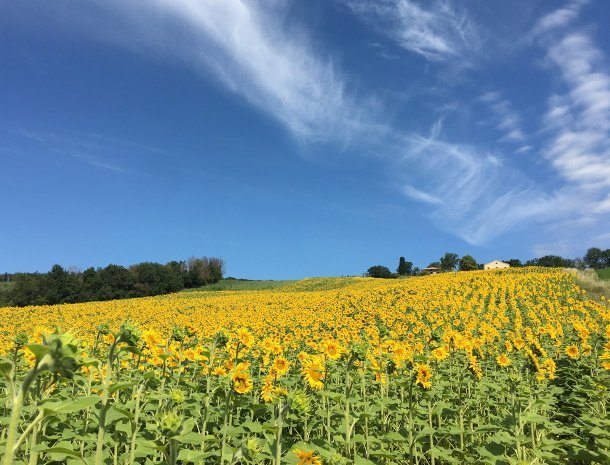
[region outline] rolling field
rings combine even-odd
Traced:
[[[596,270],[597,273],[601,280],[610,280],[610,268],[606,268],[604,269]]]
[[[0,309],[0,453],[3,465],[47,463],[128,464],[357,464],[610,464],[610,420],[608,416],[610,379],[610,304],[604,299],[593,301],[575,283],[573,276],[560,270],[527,269],[452,273],[410,279],[326,278],[284,283],[276,288],[255,290],[201,290],[140,299],[55,306]]]
[[[200,288],[183,290],[183,292],[217,291],[238,290],[264,290],[277,289],[288,285],[296,281],[288,280],[253,280],[231,279],[223,279],[217,283],[204,286]]]

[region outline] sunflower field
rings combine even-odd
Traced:
[[[148,298],[44,307],[0,308],[0,465],[71,464],[107,465],[146,464],[269,464],[273,465],[460,464],[610,464],[610,302],[591,299],[566,271],[529,267],[512,270],[463,272],[396,280],[357,278],[307,279],[279,289],[253,291],[188,292]]]

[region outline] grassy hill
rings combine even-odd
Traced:
[[[257,280],[235,279],[223,279],[217,283],[204,286],[197,288],[184,290],[183,292],[222,291],[245,291],[268,290],[276,290],[290,292],[308,292],[338,289],[357,283],[365,278],[343,277],[333,277],[331,278],[308,278],[301,280]]]
[[[603,280],[610,280],[610,267],[606,268],[597,270],[596,271],[599,277]]]
[[[257,280],[235,279],[224,279],[216,283],[192,289],[187,289],[181,292],[219,291],[237,291],[260,290],[278,289],[292,284],[296,282],[295,280]]]

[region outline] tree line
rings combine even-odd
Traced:
[[[46,305],[98,301],[150,296],[175,292],[187,288],[194,288],[217,282],[224,276],[224,262],[221,258],[207,257],[198,258],[192,257],[184,261],[174,261],[164,264],[152,262],[144,262],[127,267],[111,264],[103,268],[88,268],[83,271],[66,270],[61,265],[54,265],[48,273],[27,273],[3,274],[4,279],[12,281],[12,285],[5,290],[1,300],[11,306]]]
[[[403,257],[399,257],[399,262],[396,272],[392,272],[388,267],[380,265],[371,266],[364,275],[379,278],[392,278],[417,275],[435,270],[446,272],[455,271],[469,271],[483,269],[484,264],[479,264],[473,256],[467,255],[460,257],[456,253],[447,252],[437,261],[430,263],[426,269],[421,270]],[[610,267],[610,249],[603,250],[595,247],[588,249],[585,255],[581,258],[570,259],[555,255],[547,255],[522,262],[520,259],[511,258],[503,261],[513,267],[533,266],[583,269],[587,268],[600,269]]]

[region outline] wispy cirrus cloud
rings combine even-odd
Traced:
[[[470,244],[481,245],[513,228],[526,222],[549,220],[548,206],[554,200],[540,191],[528,178],[504,163],[500,157],[467,144],[452,143],[441,139],[441,134],[432,134],[428,137],[412,134],[402,137],[403,156],[396,164],[395,173],[401,173],[403,194],[427,206],[429,215],[442,229],[458,236]],[[414,166],[418,168],[417,180],[410,179],[409,168]],[[552,215],[561,215],[560,210],[554,210]]]
[[[610,186],[610,75],[605,66],[604,56],[587,34],[576,32],[569,34],[548,49],[548,58],[558,69],[567,88],[565,94],[555,94],[549,98],[548,109],[545,120],[548,127],[553,134],[545,151],[546,156],[555,168],[565,179],[587,189],[607,190]]]
[[[430,207],[429,215],[444,229],[474,244],[484,243],[529,218],[531,214],[524,209],[508,212],[506,207],[533,196],[530,185],[496,156],[467,145],[442,140],[442,119],[433,125],[429,137],[409,132],[386,123],[375,95],[359,96],[350,88],[348,79],[336,68],[331,57],[312,46],[305,31],[293,27],[285,20],[282,3],[244,2],[236,0],[168,0],[136,1],[103,0],[95,3],[96,9],[80,6],[80,11],[72,12],[74,25],[84,34],[94,34],[103,40],[140,52],[183,63],[207,77],[212,74],[222,85],[280,123],[299,140],[308,143],[330,143],[341,148],[349,147],[352,154],[375,157],[387,168],[400,193]],[[438,2],[428,9],[413,1],[388,1],[379,2],[350,2],[350,7],[359,14],[371,9],[380,26],[394,14],[399,16],[391,35],[405,48],[433,60],[461,59],[480,45],[476,28],[466,15],[451,8],[448,3]],[[55,8],[64,8],[66,3],[59,1],[54,3]],[[513,177],[516,183],[501,182]]]
[[[97,135],[93,136],[89,135],[67,136],[65,134],[59,135],[52,131],[45,131],[25,129],[17,129],[10,132],[25,140],[32,142],[41,150],[48,154],[54,154],[64,158],[68,157],[88,165],[108,171],[125,174],[134,172],[116,161],[114,156],[109,156],[108,152],[116,152],[118,148],[126,148],[133,149],[134,144],[116,139],[112,138],[105,139],[107,141],[113,139],[112,145],[98,143],[103,136]]]
[[[610,219],[607,215],[610,211],[610,70],[607,58],[595,42],[589,31],[570,26],[576,19],[580,10],[587,2],[576,0],[548,14],[539,21],[532,32],[546,53],[547,61],[551,69],[557,70],[563,89],[550,95],[547,101],[547,110],[542,119],[543,129],[546,139],[543,143],[540,152],[551,165],[565,184],[559,191],[564,194],[555,205],[562,206],[569,205],[569,215],[564,221],[554,224],[550,231],[555,240],[548,245],[552,248],[572,243],[572,251],[584,234],[591,236],[592,232],[610,229]],[[547,250],[547,244],[538,244],[539,250]]]
[[[442,61],[465,56],[481,48],[481,40],[478,29],[465,12],[454,9],[447,1],[420,2],[409,0],[339,0],[346,5],[362,20],[384,34],[388,36],[401,47],[433,61]]]
[[[197,1],[193,0],[98,0],[85,5],[59,0],[44,8],[54,8],[81,33],[188,67],[206,78],[212,76],[222,86],[280,124],[299,141],[308,144],[330,144],[358,156],[376,156],[387,169],[398,191],[423,205],[427,214],[442,228],[473,244],[484,244],[518,225],[565,220],[576,215],[588,201],[596,200],[599,192],[582,194],[584,183],[547,192],[505,161],[500,153],[444,137],[442,123],[434,124],[430,135],[422,135],[388,123],[383,116],[389,104],[370,94],[364,96],[355,91],[348,78],[335,63],[330,53],[315,46],[306,31],[286,18],[285,5],[281,2],[222,0]],[[434,62],[465,62],[482,46],[478,28],[466,14],[441,1],[429,3],[406,0],[340,0],[371,26],[387,35],[401,47]],[[548,133],[555,135],[545,154],[567,181],[574,171],[577,177],[596,176],[582,168],[574,170],[566,165],[582,165],[582,160],[577,157],[573,133],[581,133],[583,128],[571,126],[577,120],[598,122],[605,109],[590,99],[592,92],[601,97],[606,86],[603,75],[593,76],[591,66],[600,64],[597,54],[576,59],[577,41],[562,44],[564,50],[549,51],[549,60],[566,71],[562,74],[572,90],[555,98],[557,108],[550,108],[547,116]],[[525,136],[518,113],[500,93],[491,93],[483,98],[496,116],[495,128],[503,134],[502,139],[525,144]],[[592,123],[585,129],[596,132],[594,157],[599,157],[600,128]],[[538,36],[552,29],[551,24],[568,24],[557,15],[557,19],[547,21]],[[596,85],[585,86],[581,78],[585,76]],[[520,151],[532,151],[531,145],[521,145]],[[604,210],[605,203],[597,201],[595,209]],[[574,74],[566,73],[571,68],[582,70]]]
[[[572,0],[564,6],[553,11],[540,18],[531,32],[531,36],[535,37],[549,32],[561,27],[565,26],[577,18],[583,6],[587,4],[589,0]]]
[[[496,118],[496,128],[503,133],[501,141],[514,142],[519,143],[524,141],[525,137],[521,125],[521,118],[515,110],[509,100],[503,98],[499,92],[494,91],[490,91],[481,95],[479,99],[490,107]]]
[[[103,35],[102,39],[184,64],[207,77],[213,75],[223,86],[283,125],[294,136],[303,143],[336,143],[343,146],[349,143],[355,133],[362,133],[372,122],[368,114],[374,112],[375,102],[358,99],[348,88],[348,82],[335,65],[331,56],[314,47],[303,30],[286,20],[285,9],[287,5],[277,2],[226,0],[136,0],[128,2],[121,0],[97,0],[96,4],[97,12],[83,6],[78,13],[79,18],[85,18],[85,24],[96,22],[99,28],[92,34]],[[97,14],[95,18],[88,17],[93,13]],[[103,21],[98,18],[101,10]]]

